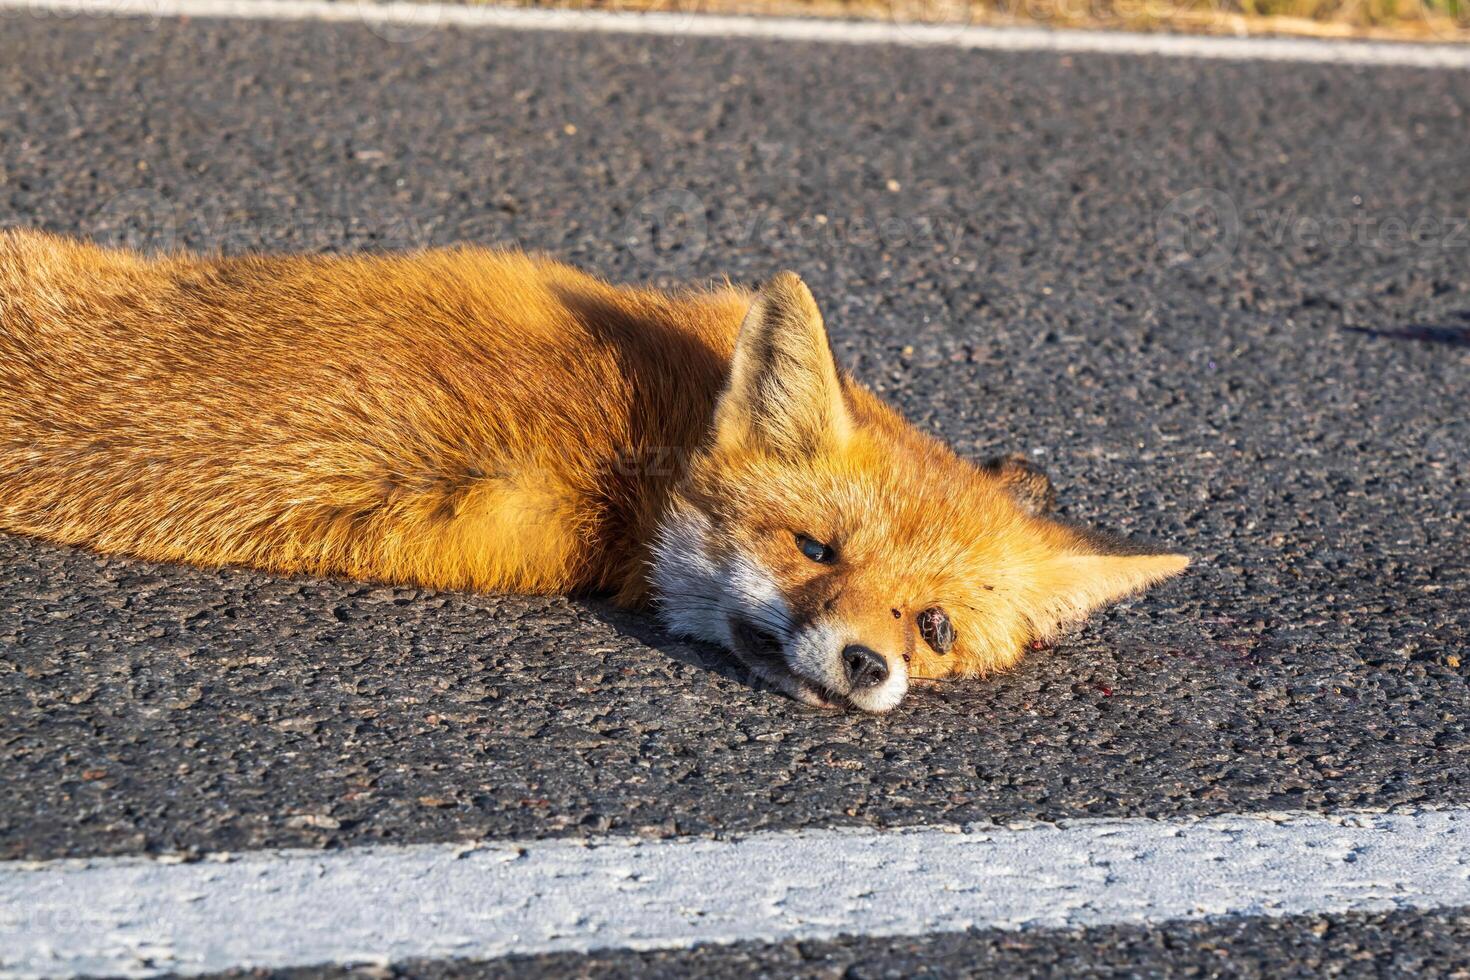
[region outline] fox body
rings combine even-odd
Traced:
[[[147,257],[27,231],[0,233],[0,530],[151,559],[369,579],[451,589],[610,593],[626,605],[653,604],[671,630],[726,647],[754,671],[801,700],[885,711],[900,702],[910,678],[984,674],[1010,665],[1026,647],[1099,606],[1180,571],[1187,559],[1140,549],[1049,519],[1046,479],[1014,459],[976,466],[910,425],[836,366],[814,298],[796,275],[782,273],[757,292],[729,286],[679,293],[615,287],[562,265],[525,254],[468,247],[379,257]]]

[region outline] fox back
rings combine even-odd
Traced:
[[[782,273],[757,294],[730,286],[678,293],[615,287],[562,265],[519,253],[466,248],[384,257],[146,257],[28,232],[0,233],[0,529],[142,558],[489,591],[609,592],[628,605],[652,600],[672,630],[726,647],[752,669],[802,701],[887,711],[903,697],[910,677],[987,674],[1097,606],[1178,572],[1187,561],[1052,520],[1046,479],[1016,458],[975,466],[909,425],[836,366],[816,302],[797,276]]]
[[[653,535],[648,466],[635,472],[624,460],[655,456],[644,447],[684,445],[698,438],[709,418],[748,295],[732,289],[678,296],[612,288],[570,268],[519,254],[466,248],[405,257],[146,258],[25,232],[0,237],[0,528],[154,559],[421,583],[433,587],[520,591],[638,590],[636,543]]]

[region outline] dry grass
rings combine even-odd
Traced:
[[[906,23],[961,23],[1006,26],[1048,26],[1262,36],[1283,35],[1470,43],[1470,0],[520,0],[521,5],[597,9],[886,19]]]

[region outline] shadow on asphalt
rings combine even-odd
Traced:
[[[1465,325],[1429,325],[1390,329],[1380,329],[1361,327],[1345,327],[1346,330],[1373,338],[1414,341],[1428,343],[1437,343],[1457,347],[1470,347],[1470,322]],[[1460,316],[1470,321],[1470,310]]]
[[[606,600],[591,598],[577,598],[570,600],[622,636],[633,639],[646,646],[657,650],[671,659],[697,667],[759,691],[771,690],[770,685],[751,674],[731,656],[715,646],[674,636],[665,630],[652,613],[623,609]]]

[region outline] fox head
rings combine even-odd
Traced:
[[[911,679],[983,675],[1012,664],[1028,646],[1096,608],[1182,571],[1188,558],[1155,552],[1048,518],[1051,490],[1046,478],[1015,457],[977,467],[917,430],[838,369],[815,300],[798,276],[783,272],[754,297],[735,342],[727,384],[717,403],[710,434],[674,494],[656,540],[652,580],[661,615],[671,630],[726,647],[753,672],[805,703],[850,705],[869,712],[886,712],[901,701]]]

